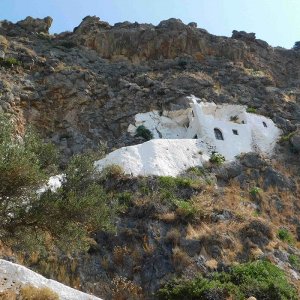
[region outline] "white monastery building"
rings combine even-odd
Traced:
[[[151,131],[153,135],[153,139],[142,144],[120,148],[109,154],[103,159],[95,163],[100,170],[106,166],[113,164],[120,165],[126,173],[134,176],[143,175],[166,175],[175,176],[187,169],[194,166],[202,166],[204,162],[208,161],[213,151],[223,155],[227,161],[232,161],[238,154],[249,152],[258,152],[271,157],[280,132],[271,119],[252,113],[248,113],[246,106],[224,104],[220,105],[210,102],[202,102],[197,98],[192,96],[187,98],[189,108],[179,110],[162,112],[154,111],[135,115],[135,124],[129,126],[128,130],[132,135],[136,134],[137,127],[142,125]]]

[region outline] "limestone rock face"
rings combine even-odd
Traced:
[[[201,53],[205,55],[213,52],[217,55],[225,54],[234,58],[238,58],[245,55],[250,50],[242,43],[237,42],[239,48],[244,49],[237,54],[233,54],[230,48],[229,42],[221,38],[210,36],[204,29],[198,29],[196,23],[190,23],[186,26],[181,20],[172,18],[161,22],[156,26],[149,24],[143,24],[124,22],[126,23],[119,23],[114,26],[110,26],[105,22],[101,22],[97,17],[86,17],[79,26],[75,29],[73,39],[78,43],[92,48],[98,52],[102,57],[111,58],[118,56],[122,56],[136,62],[150,59],[175,58],[181,55],[191,55],[195,57]],[[217,47],[218,43],[223,44]]]
[[[49,16],[44,18],[45,19],[33,18],[29,16],[24,20],[18,22],[17,25],[18,25],[27,31],[31,32],[44,33],[48,33],[53,21],[54,20],[50,17]]]

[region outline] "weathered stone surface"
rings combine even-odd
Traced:
[[[300,130],[298,129],[293,135],[290,140],[290,142],[293,148],[296,152],[300,152]]]
[[[235,39],[241,39],[245,40],[254,41],[256,38],[255,33],[248,33],[244,31],[239,31],[233,30],[232,34],[232,38]]]
[[[47,17],[43,19],[28,17],[26,19],[18,22],[17,25],[18,25],[24,29],[29,32],[45,33],[49,33],[49,28],[51,27],[53,20],[51,17]]]

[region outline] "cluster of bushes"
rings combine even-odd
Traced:
[[[58,154],[53,145],[44,143],[31,128],[21,137],[16,134],[13,122],[3,114],[0,119],[0,182],[0,221],[1,225],[0,232],[2,241],[13,246],[17,249],[38,249],[45,246],[49,241],[62,249],[66,247],[69,251],[73,249],[79,251],[87,248],[89,244],[89,236],[91,232],[102,229],[113,230],[113,218],[118,204],[106,192],[101,184],[100,175],[97,177],[92,154],[74,156],[65,170],[65,179],[61,188],[54,192],[47,190],[40,194],[36,192],[53,173],[57,173],[57,162]]]
[[[294,287],[288,281],[284,272],[276,266],[266,261],[257,261],[234,266],[227,272],[213,273],[206,278],[200,276],[192,280],[183,279],[179,279],[172,281],[159,290],[158,295],[159,299],[165,300],[188,299],[201,299],[205,300],[212,299],[226,299],[243,300],[253,296],[259,299],[272,300],[277,299],[288,300],[294,300],[298,299],[297,293]]]

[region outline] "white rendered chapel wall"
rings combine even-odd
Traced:
[[[128,131],[134,135],[138,126],[143,125],[152,132],[154,139],[139,145],[121,148],[109,154],[103,159],[95,163],[99,169],[111,164],[117,164],[124,168],[126,173],[134,175],[170,175],[175,176],[192,166],[201,166],[210,156],[213,151],[220,153],[229,161],[234,159],[239,154],[253,151],[268,155],[271,155],[277,140],[280,135],[280,131],[275,125],[272,120],[260,115],[246,112],[246,106],[224,104],[219,106],[214,103],[202,102],[192,95],[188,99],[190,108],[173,111],[165,111],[161,112],[155,111],[135,115],[135,124],[129,126]],[[222,135],[222,139],[216,137],[215,130],[219,130]]]

